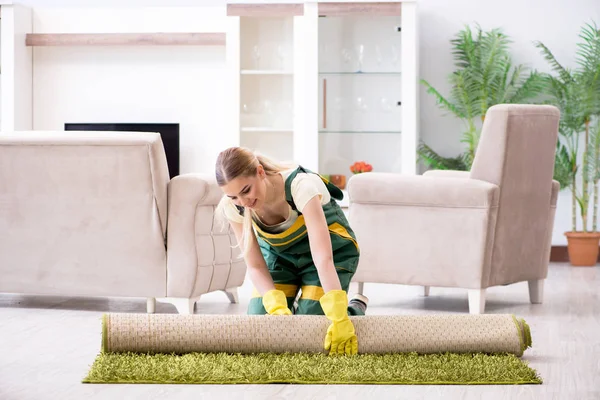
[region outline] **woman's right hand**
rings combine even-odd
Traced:
[[[275,289],[272,289],[265,293],[262,300],[264,306],[266,310],[269,315],[292,315],[291,311],[287,305],[287,300],[285,295],[283,291]]]

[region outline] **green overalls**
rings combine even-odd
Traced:
[[[293,201],[291,191],[291,183],[298,173],[314,173],[299,166],[285,181],[285,196],[292,209],[298,212],[298,218],[291,226],[282,233],[274,234],[263,231],[255,221],[253,223],[260,248],[277,289],[285,293],[289,309],[296,314],[324,315],[319,300],[324,293],[312,258],[307,231],[303,216],[297,209]],[[359,249],[355,236],[342,210],[334,199],[342,200],[343,194],[340,189],[321,176],[332,198],[330,202],[323,207],[331,239],[334,264],[343,290],[347,292],[352,277],[356,270],[359,259]],[[248,314],[266,314],[260,295],[255,289],[248,307]],[[362,310],[349,306],[348,311],[349,315],[365,315]],[[293,305],[300,289],[302,294],[298,300],[298,308],[294,310]]]

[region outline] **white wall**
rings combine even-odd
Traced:
[[[2,74],[0,78],[2,89],[2,96],[4,100],[0,106],[2,119],[0,123],[0,127],[3,131],[20,130],[28,130],[32,128],[32,49],[25,46],[25,34],[31,32],[32,24],[32,13],[30,8],[18,5],[2,6],[2,18],[1,29],[4,40],[1,50],[2,66]]]
[[[127,122],[180,123],[180,173],[213,171],[218,151],[232,144],[230,135],[226,135],[226,54],[224,46],[87,46],[83,47],[34,47],[34,130],[64,129],[64,122]],[[207,9],[149,9],[142,13],[134,10],[34,8],[34,32],[115,32],[180,31],[197,32],[226,31],[227,25],[223,7]]]

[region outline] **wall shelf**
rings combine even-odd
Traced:
[[[174,32],[176,33],[60,33],[26,34],[26,46],[137,46],[160,45],[206,45],[225,46],[225,32],[205,32],[183,33]]]

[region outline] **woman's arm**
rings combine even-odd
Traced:
[[[245,259],[247,265],[250,278],[254,286],[262,296],[270,290],[275,289],[274,283],[262,254],[255,235],[252,230],[250,237],[249,250]],[[231,221],[229,222],[233,229],[238,242],[240,244],[244,225]]]
[[[325,294],[331,290],[341,290],[341,286],[333,261],[332,247],[330,235],[326,220],[321,204],[319,196],[315,196],[309,200],[302,211],[305,219],[313,261],[317,269],[320,281]]]

